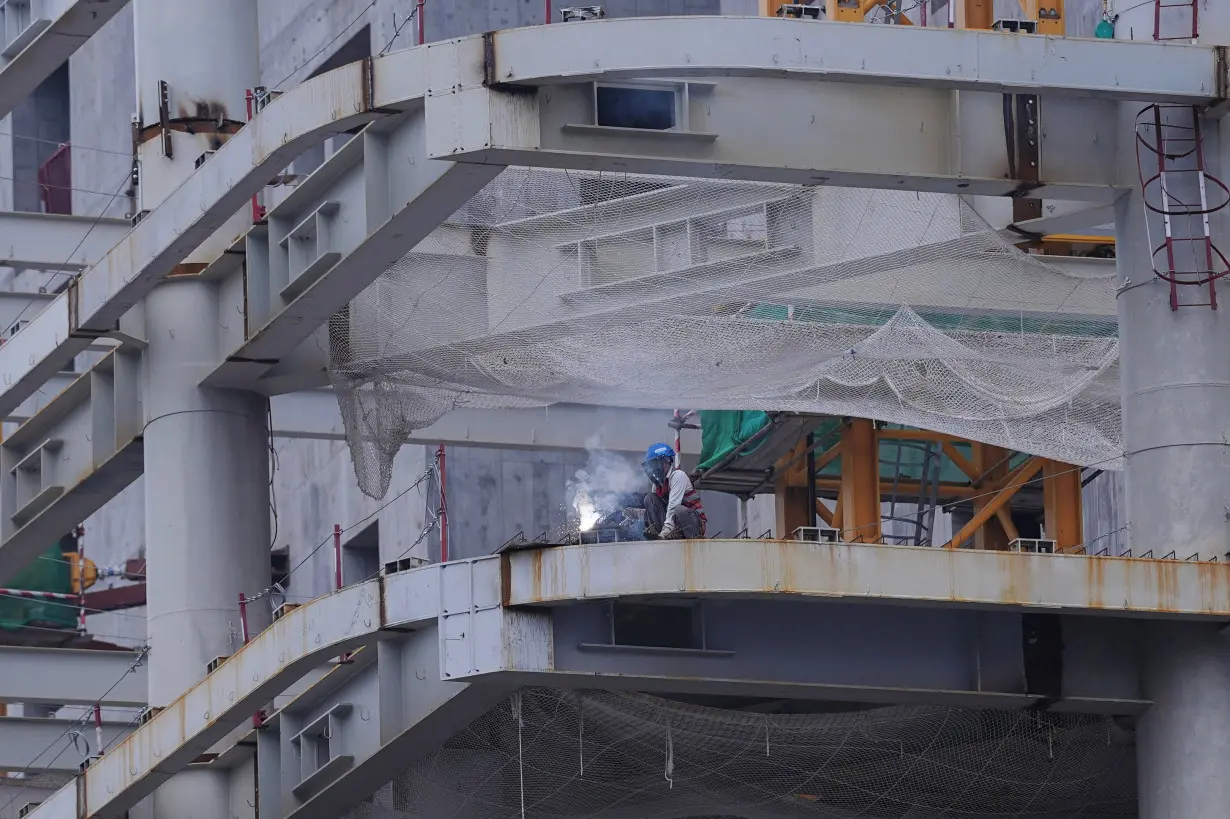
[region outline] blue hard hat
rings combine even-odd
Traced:
[[[655,443],[648,448],[645,458],[645,462],[648,462],[659,459],[669,459],[673,461],[675,458],[675,452],[672,447],[664,443]]]

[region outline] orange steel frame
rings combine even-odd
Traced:
[[[940,444],[943,453],[969,480],[968,484],[941,483],[938,488],[939,502],[972,500],[974,515],[943,547],[1005,550],[1019,535],[1011,517],[1011,500],[1025,485],[1040,482],[1043,490],[1043,521],[1047,539],[1056,541],[1057,551],[1078,551],[1083,541],[1083,530],[1080,468],[1033,455],[1015,468],[1009,467],[1010,450],[925,430],[878,429],[872,420],[851,418],[842,428],[838,442],[815,456],[816,471],[836,461],[841,465],[839,476],[814,477],[817,495],[836,496],[831,507],[824,499],[817,500],[814,516],[808,506],[805,440],[779,460],[775,494],[776,534],[788,538],[796,529],[815,525],[816,516],[827,526],[840,531],[842,541],[870,543],[881,542],[881,497],[893,490],[892,482],[879,479],[879,443],[881,439],[931,440]],[[897,491],[915,492],[920,489],[918,482],[897,481]],[[956,443],[969,443],[973,457],[967,457]]]

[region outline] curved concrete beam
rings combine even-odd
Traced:
[[[535,85],[624,77],[702,77],[731,76],[816,79],[980,91],[1061,94],[1108,99],[1207,104],[1219,100],[1226,69],[1214,46],[1010,35],[986,31],[824,22],[808,22],[766,17],[625,18],[505,30],[488,34],[487,84]]]
[[[1208,617],[1221,620],[1230,617],[1230,564],[1176,560],[1058,555],[859,544],[748,540],[673,540],[525,550],[506,555],[504,605],[513,606],[641,596],[817,597],[908,605],[952,606],[971,605],[1166,618]]]
[[[362,582],[306,604],[279,619],[169,706],[161,711],[32,812],[29,819],[117,819],[174,774],[182,770],[276,696],[325,661],[382,639],[436,620],[438,613],[440,564]]]

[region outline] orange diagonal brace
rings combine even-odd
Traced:
[[[977,468],[968,460],[965,457],[952,441],[942,441],[942,449],[945,455],[952,461],[955,466],[969,478],[972,484],[976,484],[980,476]]]
[[[1045,459],[1033,456],[1016,469],[1012,471],[1002,484],[1002,488],[980,509],[945,546],[945,548],[957,548],[979,528],[1009,501],[1025,483],[1029,482],[1042,468]]]
[[[830,511],[822,499],[816,499],[816,512],[823,521],[831,528],[836,528],[834,521],[834,512]]]

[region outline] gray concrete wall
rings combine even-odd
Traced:
[[[136,87],[134,53],[133,5],[129,4],[78,50],[69,61],[71,84],[71,131],[74,197],[73,212],[80,215],[118,217],[130,216],[134,206],[127,193],[130,183],[132,144],[131,116],[136,111]]]

